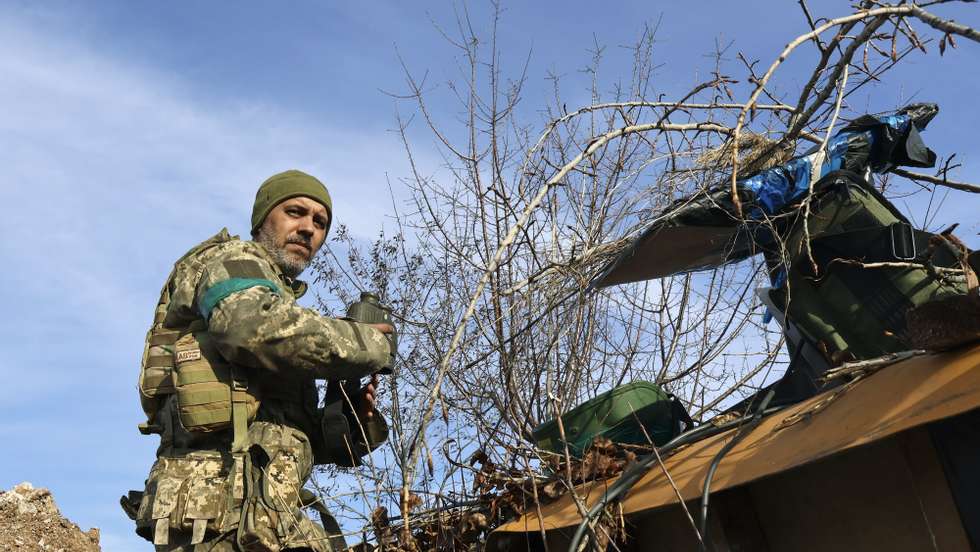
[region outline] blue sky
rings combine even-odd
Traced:
[[[158,291],[172,261],[190,246],[226,226],[244,234],[254,189],[269,174],[294,166],[318,175],[331,187],[337,218],[359,236],[372,237],[391,211],[386,180],[408,175],[407,162],[395,134],[395,101],[380,91],[405,92],[398,54],[414,72],[426,72],[436,94],[447,79],[458,77],[461,63],[433,25],[452,28],[454,4],[444,1],[355,3],[165,2],[4,2],[0,8],[0,195],[6,213],[0,220],[0,254],[6,260],[0,295],[5,314],[0,319],[0,443],[0,489],[26,480],[52,489],[63,511],[84,528],[100,526],[105,551],[146,550],[116,503],[119,494],[141,486],[157,443],[135,432],[141,413],[134,388],[143,338]],[[569,108],[589,100],[581,72],[594,40],[609,47],[603,78],[627,77],[629,56],[617,46],[631,43],[645,24],[661,21],[656,57],[662,64],[655,77],[658,88],[669,96],[686,89],[712,67],[705,54],[733,39],[746,56],[767,65],[775,51],[805,29],[795,1],[776,2],[615,2],[600,9],[587,2],[513,2],[499,23],[502,58],[516,73],[531,51],[523,109],[532,124],[548,100],[547,71],[565,76]],[[910,97],[938,101],[945,109],[924,137],[940,153],[958,152],[961,180],[980,182],[980,151],[974,142],[980,119],[974,100],[980,95],[979,46],[963,41],[944,57],[914,55],[879,88],[857,100],[873,108],[899,105]],[[960,220],[963,238],[978,247],[978,196],[953,191],[937,222]],[[438,172],[440,160],[430,138],[418,132],[417,159],[425,171]],[[980,27],[980,10],[968,6],[938,12]],[[470,11],[476,29],[489,27],[486,4],[473,2]],[[451,126],[458,114],[455,105],[436,103],[434,115]],[[803,78],[791,65],[776,86],[794,91]],[[820,3],[825,15],[847,13],[847,3]]]

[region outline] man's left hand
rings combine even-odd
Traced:
[[[376,389],[379,382],[377,374],[373,374],[370,381],[361,390],[361,396],[358,402],[358,410],[357,415],[360,420],[369,420],[373,419],[376,405]]]

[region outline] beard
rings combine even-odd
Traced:
[[[256,236],[255,241],[261,244],[269,253],[280,270],[289,278],[296,278],[308,267],[311,261],[286,249],[286,245],[291,243],[302,244],[312,251],[311,241],[298,234],[290,235],[281,243],[270,233],[261,228]]]

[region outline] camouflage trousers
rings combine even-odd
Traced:
[[[239,454],[213,450],[192,451],[181,455],[158,457],[149,475],[137,515],[137,532],[154,543],[157,551],[204,551],[277,552],[291,550],[317,552],[331,552],[330,542],[322,526],[311,521],[303,511],[300,493],[312,470],[312,449],[305,434],[288,426],[267,422],[254,422],[249,428],[249,450]]]

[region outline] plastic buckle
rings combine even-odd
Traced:
[[[247,391],[249,383],[247,377],[238,369],[232,366],[231,373],[231,380],[230,385],[232,392],[242,392]]]
[[[909,261],[914,260],[917,256],[914,231],[911,225],[903,222],[898,222],[893,224],[889,227],[890,231],[892,252],[894,258],[901,261]],[[898,227],[898,232],[895,231]]]
[[[139,424],[137,426],[140,433],[144,435],[158,434],[162,434],[162,427],[157,424],[150,424],[145,422]]]
[[[231,392],[231,402],[236,404],[239,403],[245,403],[247,399],[248,381],[247,379],[233,377],[230,384]]]

